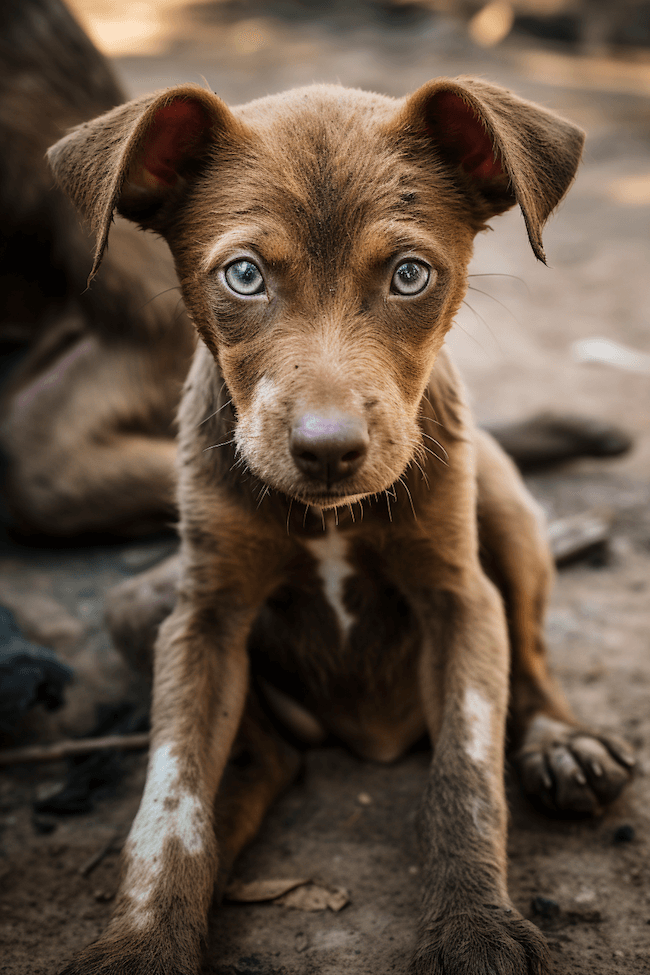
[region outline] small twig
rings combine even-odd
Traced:
[[[91,857],[79,869],[79,874],[85,877],[89,875],[109,853],[118,848],[118,841],[121,835],[120,831],[116,830],[107,842]]]
[[[595,508],[578,514],[552,521],[547,528],[552,553],[556,563],[560,565],[575,559],[605,545],[611,536],[613,518],[610,511],[600,508]]]
[[[12,749],[0,750],[0,766],[6,766],[24,763],[33,763],[58,761],[70,756],[87,754],[104,749],[113,748],[124,750],[134,750],[147,748],[149,744],[149,733],[134,733],[132,734],[106,736],[102,737],[60,741],[49,745],[38,745]]]

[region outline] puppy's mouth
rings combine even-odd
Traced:
[[[375,494],[375,492],[361,491],[346,491],[342,488],[328,490],[308,489],[296,489],[292,494],[293,499],[303,504],[315,506],[325,510],[355,504],[362,501]]]

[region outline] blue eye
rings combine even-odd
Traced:
[[[243,259],[230,264],[225,271],[225,279],[231,290],[238,294],[246,296],[261,294],[265,291],[264,279],[262,273],[255,263],[247,259]]]
[[[398,266],[393,275],[391,282],[391,290],[398,294],[409,296],[417,294],[424,290],[429,282],[431,274],[428,266],[419,262],[410,260],[404,262]]]

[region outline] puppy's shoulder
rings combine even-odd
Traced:
[[[200,338],[195,350],[190,369],[185,382],[177,416],[180,454],[194,453],[197,447],[203,448],[203,440],[214,433],[215,421],[221,415],[219,411],[228,398],[218,366],[213,356]]]
[[[443,346],[437,357],[429,379],[426,395],[434,416],[447,438],[453,441],[467,441],[473,439],[474,422],[468,403],[468,398],[465,386],[448,350]]]

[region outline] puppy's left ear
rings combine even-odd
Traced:
[[[438,150],[444,161],[453,168],[460,182],[477,203],[480,217],[486,220],[519,202],[526,225],[531,246],[539,260],[545,261],[541,232],[548,217],[566,193],[575,175],[582,153],[584,134],[579,128],[544,108],[514,96],[504,88],[470,78],[437,79],[426,84],[406,100],[399,122],[403,132],[429,140]]]
[[[199,86],[186,84],[134,100],[73,129],[49,150],[48,158],[57,183],[89,221],[97,238],[91,278],[96,274],[106,246],[114,210],[148,229],[164,234],[190,188],[219,150],[236,140],[245,138],[244,129],[220,98]]]

